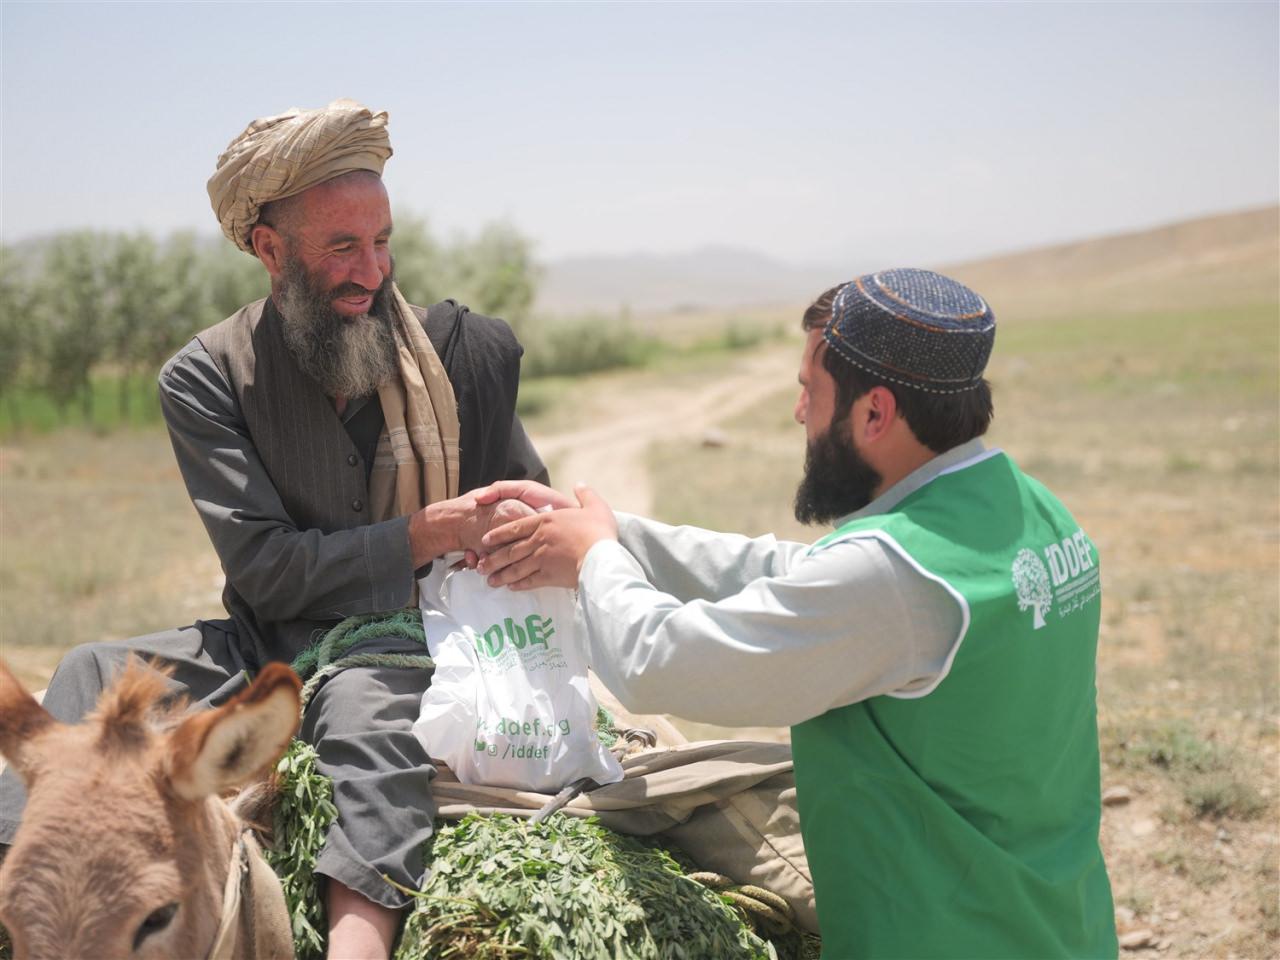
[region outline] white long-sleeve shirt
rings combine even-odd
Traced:
[[[941,675],[960,636],[962,613],[959,603],[940,583],[925,576],[891,548],[875,539],[846,540],[809,555],[807,544],[718,533],[619,514],[619,542],[601,540],[587,553],[578,583],[593,669],[626,708],[641,713],[671,713],[691,720],[729,726],[780,726],[797,724],[832,709],[884,693],[910,693],[932,685]],[[883,513],[948,468],[983,452],[981,440],[974,440],[932,459],[860,510],[836,523]]]

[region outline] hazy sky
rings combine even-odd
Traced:
[[[394,155],[385,173],[394,204],[425,215],[445,235],[504,218],[535,240],[539,257],[639,251],[677,252],[708,244],[739,244],[790,261],[833,263],[941,262],[1273,202],[1280,193],[1280,26],[1277,3],[624,4],[27,3],[2,0],[2,225],[4,242],[71,227],[216,230],[203,186],[222,147],[254,117],[349,96],[389,113]]]

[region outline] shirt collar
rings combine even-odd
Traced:
[[[372,400],[377,398],[376,391],[368,395],[362,397],[349,400],[340,419],[344,424],[348,422]]]
[[[855,519],[887,513],[903,500],[947,470],[966,460],[980,455],[986,448],[980,438],[975,438],[934,457],[900,480],[864,507],[836,521],[834,526],[838,528]]]

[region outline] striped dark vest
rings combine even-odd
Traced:
[[[300,530],[314,529],[326,533],[363,526],[371,523],[365,462],[321,387],[295,364],[283,340],[278,315],[269,299],[249,304],[224,321],[196,335],[231,385],[252,442],[293,524]],[[460,493],[504,477],[519,373],[520,346],[505,323],[472,313],[449,300],[426,309],[414,307],[444,365],[458,400],[461,435]],[[337,620],[262,621],[228,582],[222,600],[241,631],[243,654],[260,664],[271,659],[291,659]]]

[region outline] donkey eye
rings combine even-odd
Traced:
[[[174,902],[152,911],[139,927],[134,939],[133,947],[135,951],[148,936],[163,930],[171,923],[177,911],[179,904]]]

